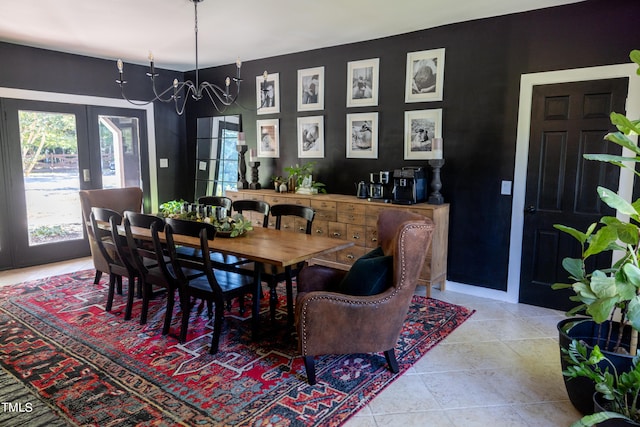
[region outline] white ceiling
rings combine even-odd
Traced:
[[[198,5],[200,68],[233,63],[238,56],[244,61],[373,39],[475,19],[577,2],[581,0],[267,0],[205,0]],[[149,51],[153,52],[157,67],[181,71],[195,69],[194,7],[190,0],[0,0],[0,41],[8,42],[109,59],[121,58],[128,63],[147,64]]]

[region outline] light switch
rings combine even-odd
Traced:
[[[512,189],[512,181],[507,181],[503,180],[501,184],[501,194],[504,195],[511,195]]]
[[[168,168],[168,159],[166,158],[160,158],[159,163],[159,167],[162,168]]]

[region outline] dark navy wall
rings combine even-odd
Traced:
[[[387,38],[247,62],[243,65],[244,87],[240,103],[255,106],[255,79],[264,69],[280,74],[281,114],[258,116],[253,112],[234,107],[227,112],[241,113],[248,146],[256,147],[256,119],[280,118],[280,159],[261,159],[260,175],[263,186],[268,185],[271,174],[283,174],[284,167],[297,163],[296,117],[323,114],[325,119],[325,158],[317,161],[315,179],[325,183],[330,193],[354,194],[354,182],[367,178],[369,172],[425,163],[403,160],[404,111],[442,107],[445,166],[442,170],[443,196],[451,206],[448,275],[449,280],[506,291],[511,213],[511,196],[500,196],[501,180],[513,180],[520,75],[528,73],[630,62],[627,56],[631,49],[640,47],[640,2],[633,0],[592,0],[571,5],[451,25]],[[404,102],[406,52],[446,47],[444,98],[442,102],[408,104]],[[380,79],[378,107],[346,108],[347,62],[380,57]],[[377,160],[346,159],[346,113],[379,111],[379,154]],[[298,113],[296,103],[297,69],[325,66],[325,109],[321,112]],[[203,104],[189,110],[187,117],[188,141],[192,143],[196,118],[213,114]],[[201,74],[205,79],[222,82],[225,75],[234,72],[230,66],[207,70]]]

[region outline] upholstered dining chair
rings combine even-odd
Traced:
[[[299,352],[303,358],[309,384],[314,385],[316,381],[314,356],[329,354],[345,354],[383,352],[391,371],[395,373],[399,370],[394,351],[431,241],[434,225],[430,219],[410,212],[391,209],[380,211],[377,224],[380,247],[356,261],[349,272],[322,266],[311,266],[301,270],[297,281],[298,291],[295,310]]]
[[[121,243],[124,239],[116,234],[117,238],[114,238],[111,232],[106,228],[99,225],[113,224],[117,227],[122,221],[122,216],[117,212],[113,210],[104,208],[92,207],[90,214],[90,221],[97,248],[105,262],[105,271],[109,276],[108,294],[105,309],[109,313],[112,308],[115,291],[117,286],[118,293],[122,295],[122,279],[125,275],[128,279],[128,294],[125,312],[125,320],[130,320],[135,287],[136,271],[132,265],[120,259],[116,242]]]
[[[105,208],[110,209],[121,215],[127,210],[140,212],[142,208],[143,197],[143,193],[141,189],[136,187],[125,187],[127,188],[105,189],[81,190],[79,192],[84,222],[85,221],[87,234],[92,258],[96,272],[94,282],[97,285],[103,272],[109,274],[109,268],[107,260],[103,257],[102,253],[97,244],[91,225],[90,216],[92,207]]]
[[[180,342],[186,342],[192,298],[202,299],[209,303],[209,307],[214,306],[214,330],[210,350],[210,354],[215,354],[218,350],[224,315],[224,303],[225,299],[251,294],[255,301],[257,289],[254,285],[253,277],[226,270],[215,269],[209,256],[203,256],[198,259],[194,258],[180,258],[176,251],[174,236],[179,235],[198,238],[200,243],[200,250],[202,254],[210,253],[209,242],[215,235],[215,227],[210,224],[198,222],[172,219],[166,219],[165,231],[166,246],[171,262],[170,266],[159,258],[161,266],[168,280],[175,282],[179,290],[182,318],[179,338]],[[158,234],[152,230],[152,235],[157,251],[162,250]],[[187,270],[199,270],[204,272],[205,276],[189,277]],[[259,315],[254,312],[253,316]]]
[[[287,307],[288,315],[288,324],[293,325],[293,280],[298,274],[306,263],[302,262],[294,266],[280,267],[271,265],[265,267],[265,271],[261,275],[262,280],[268,284],[270,291],[270,314],[272,321],[276,318],[277,298],[276,287],[279,282],[286,282]],[[278,204],[271,206],[270,213],[271,217],[275,218],[275,227],[278,231],[284,229],[283,225],[285,217],[293,217],[303,220],[304,225],[298,230],[290,226],[286,228],[291,231],[311,234],[313,221],[316,212],[310,207],[291,204]],[[249,264],[245,265],[240,265],[239,268],[245,274],[253,275],[255,264]]]

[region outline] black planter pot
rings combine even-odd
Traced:
[[[640,424],[636,423],[636,422],[624,419],[610,419],[597,424],[598,427],[636,427],[640,426]],[[607,410],[603,405],[605,406],[604,399],[600,393],[595,392],[592,397],[593,403],[593,412],[603,412]]]
[[[609,326],[611,322],[605,322],[601,325],[596,324],[593,320],[586,318],[568,318],[559,322],[557,326],[559,334],[559,344],[562,369],[565,370],[568,364],[564,359],[563,348],[568,349],[571,341],[575,339],[584,341],[590,349],[597,343],[603,349]],[[594,410],[594,403],[593,396],[595,392],[595,385],[590,379],[581,377],[575,378],[564,377],[565,386],[569,397],[574,407],[584,415],[592,414]],[[619,372],[626,371],[632,366],[632,356],[602,351],[609,358]],[[623,346],[628,347],[630,336],[630,328],[626,328],[623,338]],[[617,331],[618,322],[613,322],[614,331]]]

